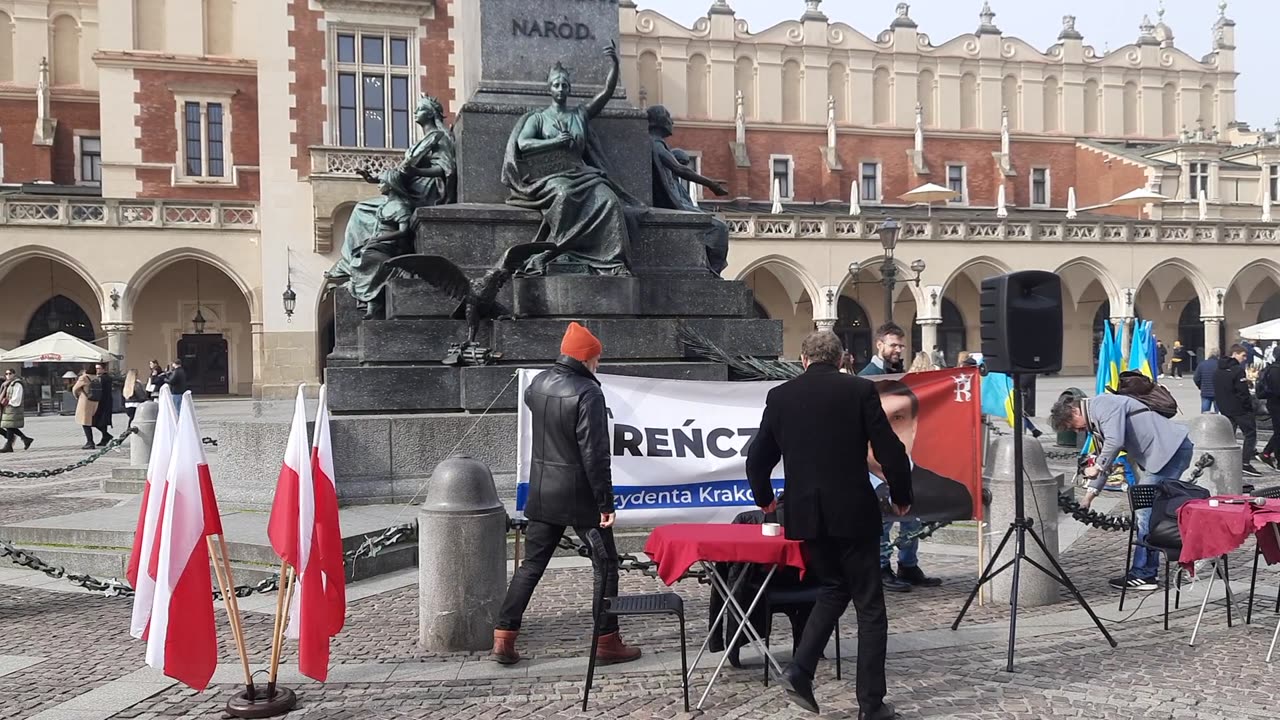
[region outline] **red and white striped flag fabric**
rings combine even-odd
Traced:
[[[151,613],[155,587],[156,568],[150,564],[156,543],[168,471],[177,427],[177,416],[168,385],[161,385],[158,401],[158,410],[142,499],[127,572],[127,579],[135,592],[130,629],[131,637],[144,638]]]
[[[152,554],[151,565],[155,570],[155,589],[147,640],[146,663],[198,691],[207,687],[217,665],[217,641],[207,536],[221,534],[222,529],[208,465],[204,453],[190,392],[184,394],[171,461],[168,469],[159,526],[159,539]]]
[[[330,639],[341,630],[345,619],[345,579],[343,561],[342,535],[340,530],[326,389],[322,386],[316,423],[314,448],[308,447],[304,395],[300,386],[296,402],[294,419],[269,522],[268,533],[276,553],[296,570],[298,589],[294,596],[287,636],[299,640],[299,669],[302,674],[322,682],[327,679]]]

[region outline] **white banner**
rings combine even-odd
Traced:
[[[610,415],[609,427],[612,456],[612,476],[619,526],[648,527],[677,522],[730,522],[740,511],[756,509],[745,472],[746,448],[758,428],[767,393],[781,382],[722,382],[673,380],[610,375],[599,375]],[[524,401],[525,390],[541,370],[519,370],[519,404],[517,510],[523,513],[528,492],[532,435],[532,416]],[[781,462],[772,476],[775,491],[782,491],[783,473]]]

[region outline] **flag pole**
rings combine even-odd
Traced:
[[[280,574],[281,578],[280,585],[278,592],[275,625],[273,630],[271,659],[270,663],[268,685],[268,695],[273,697],[279,664],[283,648],[283,636],[286,628],[285,617],[290,599],[286,597],[291,589],[291,568],[287,562],[282,562]]]
[[[213,561],[215,573],[221,589],[225,607],[244,673],[247,692],[251,699],[254,694],[252,675],[249,665],[240,618],[232,571],[228,558],[225,540],[221,534],[218,534],[219,545],[216,549],[211,535],[206,538],[210,555]]]

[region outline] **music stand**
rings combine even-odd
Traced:
[[[1026,426],[1022,422],[1022,396],[1020,380],[1022,373],[1013,373],[1013,415],[1017,424],[1014,449],[1015,481],[1015,517],[952,625],[952,631],[957,630],[981,587],[1012,566],[1013,570],[1010,603],[1011,607],[1006,672],[1013,672],[1018,609],[1018,594],[1021,565],[1024,561],[1065,587],[1086,612],[1113,648],[1117,646],[1117,641],[1113,638],[1033,527],[1033,521],[1026,517],[1024,502],[1024,461],[1023,444]],[[1052,572],[1026,553],[1026,536],[1031,537],[1044,553],[1053,568]],[[996,568],[998,560],[1011,539],[1015,538],[1013,558]]]

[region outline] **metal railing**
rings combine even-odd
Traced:
[[[258,230],[258,205],[253,203],[87,198],[20,196],[0,196],[0,225],[97,227],[112,228],[168,228],[222,230]]]

